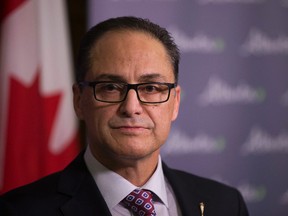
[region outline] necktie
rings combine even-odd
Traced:
[[[156,214],[153,203],[152,198],[152,194],[150,191],[146,190],[135,189],[134,191],[133,191],[122,200],[122,203],[124,203],[126,207],[136,213],[136,215],[143,216],[155,216]]]

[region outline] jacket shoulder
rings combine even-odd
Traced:
[[[57,172],[49,175],[38,180],[23,186],[21,186],[6,193],[1,196],[2,199],[6,199],[9,200],[14,198],[15,197],[24,197],[26,196],[28,198],[34,196],[39,196],[42,194],[50,194],[55,192],[57,187],[61,172]]]
[[[170,175],[171,175],[175,176],[173,178],[177,181],[182,182],[183,185],[187,187],[192,186],[196,188],[202,192],[203,193],[216,193],[221,192],[238,193],[238,190],[235,188],[226,184],[207,178],[196,175],[183,171],[174,169],[170,169]]]
[[[164,164],[163,169],[164,173],[168,181],[171,185],[180,205],[182,205],[182,209],[184,209],[186,213],[193,210],[193,202],[194,204],[194,209],[198,207],[201,202],[205,203],[209,207],[205,208],[206,213],[210,212],[214,215],[222,215],[225,211],[225,215],[231,215],[248,216],[248,213],[246,205],[240,192],[235,188],[208,178],[198,176],[187,172],[169,168]]]
[[[60,173],[55,173],[34,182],[18,188],[12,190],[0,196],[0,212],[4,212],[4,215],[35,215],[39,214],[38,210],[42,210],[44,216],[45,212],[49,214],[48,212],[54,211],[53,206],[56,206],[52,203],[54,199],[56,203],[55,199],[57,192],[57,185],[60,177]],[[50,208],[47,208],[47,203],[49,203]],[[62,201],[60,202],[65,202],[61,196]]]
[[[37,211],[42,211],[43,215],[48,215],[52,212],[59,211],[55,209],[57,209],[64,203],[71,198],[72,194],[76,192],[83,179],[87,176],[87,172],[83,171],[83,167],[85,167],[82,156],[80,155],[73,161],[63,170],[49,175],[31,183],[17,188],[10,191],[0,196],[0,212],[10,212],[6,215],[36,215],[40,213]]]

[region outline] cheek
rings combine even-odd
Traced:
[[[85,114],[85,121],[87,125],[86,127],[93,133],[97,133],[96,136],[102,135],[102,136],[109,132],[109,123],[115,116],[117,112],[117,106],[108,104],[96,103],[92,104],[86,104],[87,106]]]
[[[108,123],[111,118],[111,112],[104,112],[97,109],[89,109],[86,114],[85,117],[86,130],[91,143],[104,143],[111,138],[111,131],[109,130]]]
[[[104,129],[112,112],[110,111],[109,113],[105,108],[98,105],[95,102],[88,99],[84,99],[82,105],[82,109],[84,118],[83,119],[85,122],[87,131],[88,130],[92,130],[94,134],[96,130],[97,131]]]
[[[97,126],[100,128],[105,127],[110,118],[112,111],[108,112],[100,109],[96,107],[92,107],[88,109],[86,109],[85,116],[85,122],[91,126],[97,127],[95,126]]]
[[[171,122],[173,121],[173,112],[170,106],[167,104],[168,105],[164,108],[165,107],[154,107],[150,115],[156,127],[156,129],[155,133],[156,133],[159,135],[168,136],[169,131],[170,131]]]

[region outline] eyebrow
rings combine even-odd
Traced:
[[[102,74],[100,75],[95,77],[95,80],[101,80],[99,81],[104,80],[106,80],[111,81],[109,80],[114,81],[118,81],[125,82],[125,81],[122,76],[118,75],[108,74]]]
[[[136,81],[140,82],[144,82],[159,81],[165,81],[165,77],[162,75],[158,73],[150,73],[139,76],[141,77]],[[121,82],[127,82],[124,77],[120,75],[108,74],[102,74],[100,75],[95,77],[95,80],[105,80]]]
[[[139,81],[142,82],[157,81],[165,81],[165,77],[162,75],[158,73],[152,73],[150,74],[145,74],[141,76],[140,75]]]

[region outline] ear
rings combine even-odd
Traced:
[[[172,121],[173,121],[177,118],[179,110],[180,105],[181,93],[181,87],[179,86],[178,85],[175,89],[174,107],[173,108]]]
[[[73,92],[73,100],[74,110],[78,118],[81,120],[83,119],[83,113],[81,103],[81,97],[82,95],[81,90],[78,84],[73,84],[73,88],[72,86]]]

